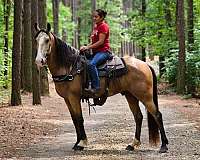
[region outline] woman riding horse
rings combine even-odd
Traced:
[[[100,9],[98,9],[94,12],[93,17],[93,19],[95,23],[95,26],[93,31],[91,37],[92,42],[86,46],[83,46],[79,49],[82,51],[90,49],[92,49],[93,54],[94,54],[92,58],[89,63],[88,68],[89,73],[91,80],[91,89],[84,89],[91,94],[96,94],[100,89],[100,81],[97,69],[97,65],[102,64],[100,63],[104,62],[110,58],[110,54],[108,51],[110,50],[109,33],[109,27],[107,23],[105,23],[104,18],[105,18],[107,14],[108,13]]]
[[[73,70],[73,66],[78,60],[80,56],[79,51],[64,42],[51,33],[50,30],[51,29],[50,24],[47,24],[47,30],[40,30],[36,24],[35,26],[37,33],[35,37],[37,44],[37,49],[36,64],[41,67],[47,63],[49,69],[53,77],[65,77],[65,80],[61,81],[54,81],[56,90],[59,95],[64,98],[70,112],[76,131],[77,137],[77,141],[72,149],[77,150],[83,150],[87,143],[87,139],[84,127],[84,122],[82,114],[81,104],[82,82],[82,78],[81,74],[77,74],[72,77],[74,78],[69,78]],[[125,148],[132,151],[136,145],[137,147],[140,143],[140,139],[142,122],[143,117],[139,105],[139,100],[143,103],[146,108],[148,112],[148,116],[149,139],[151,143],[157,143],[159,140],[159,133],[158,129],[160,130],[162,145],[161,143],[160,153],[167,152],[168,148],[167,147],[168,141],[165,132],[163,124],[162,115],[158,109],[157,92],[157,84],[155,71],[144,62],[133,57],[127,57],[129,56],[123,58],[126,64],[128,72],[124,75],[116,79],[110,80],[108,92],[108,96],[114,95],[118,93],[123,93],[127,100],[130,108],[134,116],[136,123],[136,127],[135,136],[133,142]],[[105,86],[105,77],[100,80],[101,86]],[[104,87],[101,87],[100,92],[104,92]]]

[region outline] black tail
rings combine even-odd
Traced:
[[[148,124],[149,132],[149,140],[150,144],[155,145],[157,145],[159,142],[160,141],[159,132],[158,126],[153,116],[148,112],[147,113]],[[149,67],[152,73],[153,77],[153,100],[155,105],[158,111],[158,102],[157,87],[157,78],[154,70],[150,65]]]

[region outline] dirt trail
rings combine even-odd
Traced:
[[[83,113],[85,121],[85,128],[88,139],[88,147],[83,151],[73,151],[71,148],[76,140],[76,136],[69,112],[62,99],[52,90],[50,97],[43,98],[43,106],[30,106],[31,102],[30,95],[24,96],[25,101],[23,107],[16,107],[9,112],[10,109],[6,107],[0,108],[0,111],[8,112],[13,114],[24,115],[14,119],[15,121],[19,120],[18,129],[16,125],[16,134],[14,132],[9,136],[20,136],[17,134],[20,127],[23,128],[20,130],[28,130],[24,134],[23,140],[20,141],[21,145],[16,140],[16,144],[9,143],[8,140],[0,144],[0,158],[5,159],[9,158],[16,159],[49,159],[56,160],[60,159],[75,160],[127,160],[131,159],[152,160],[164,160],[195,160],[200,159],[200,132],[198,129],[199,121],[200,120],[191,115],[192,111],[200,112],[196,102],[190,103],[187,101],[182,101],[175,96],[160,96],[159,99],[160,109],[163,115],[164,123],[169,141],[169,149],[168,153],[162,154],[157,153],[160,146],[153,148],[148,145],[148,134],[146,118],[146,114],[143,106],[141,104],[141,108],[144,116],[141,139],[142,144],[140,148],[132,152],[125,150],[126,146],[130,143],[134,135],[135,127],[134,119],[126,101],[124,97],[119,94],[108,99],[105,105],[101,107],[99,106],[96,107],[96,113],[91,109],[91,115],[88,114],[88,108],[86,104],[83,104]],[[0,140],[5,139],[5,135],[1,132],[2,138]],[[35,135],[34,129],[37,129],[36,136]],[[0,131],[2,131],[2,127],[0,127]],[[32,113],[31,118],[29,113]]]

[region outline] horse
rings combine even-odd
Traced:
[[[143,117],[139,105],[139,101],[143,103],[147,111],[148,124],[149,132],[149,142],[154,145],[159,143],[161,138],[161,145],[159,151],[161,153],[167,152],[168,148],[168,139],[167,139],[163,123],[162,115],[158,107],[157,85],[157,81],[155,73],[152,67],[150,67],[147,63],[135,58],[131,56],[124,56],[123,59],[127,67],[127,73],[124,75],[115,79],[110,80],[108,88],[108,97],[119,93],[123,93],[128,103],[135,120],[136,126],[135,136],[132,142],[125,148],[128,150],[133,150],[141,144],[140,139],[141,133],[141,129]],[[73,66],[77,61],[80,56],[78,50],[66,43],[50,32],[51,28],[49,22],[46,29],[39,29],[37,22],[35,25],[36,33],[35,38],[37,45],[37,53],[35,61],[38,67],[42,67],[47,64],[51,74],[52,74],[52,77],[59,77],[59,76],[67,78],[69,80],[61,81],[54,81],[55,85],[55,89],[59,96],[63,97],[68,108],[76,131],[77,139],[72,149],[75,150],[83,150],[87,145],[87,138],[86,133],[84,127],[84,120],[82,114],[81,102],[82,84],[82,74],[77,74],[72,77],[71,73],[73,69]],[[100,78],[100,85],[101,87],[99,95],[103,93],[105,88],[105,78]]]

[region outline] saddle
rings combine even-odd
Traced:
[[[109,59],[110,60],[108,60],[97,66],[98,71],[99,75],[100,78],[104,77],[106,81],[104,93],[98,97],[95,96],[97,95],[88,95],[88,93],[85,93],[84,90],[85,88],[89,88],[90,86],[90,79],[89,75],[87,71],[87,65],[89,64],[89,60],[87,59],[91,58],[91,53],[88,51],[81,53],[80,54],[86,61],[86,63],[83,70],[83,74],[82,91],[82,101],[87,100],[85,101],[89,101],[89,98],[93,98],[93,104],[89,104],[92,106],[100,105],[101,106],[106,102],[108,95],[109,84],[110,80],[112,80],[121,76],[127,73],[127,68],[125,63],[123,59],[117,56],[113,56],[113,55],[111,52],[110,55],[111,55]]]

